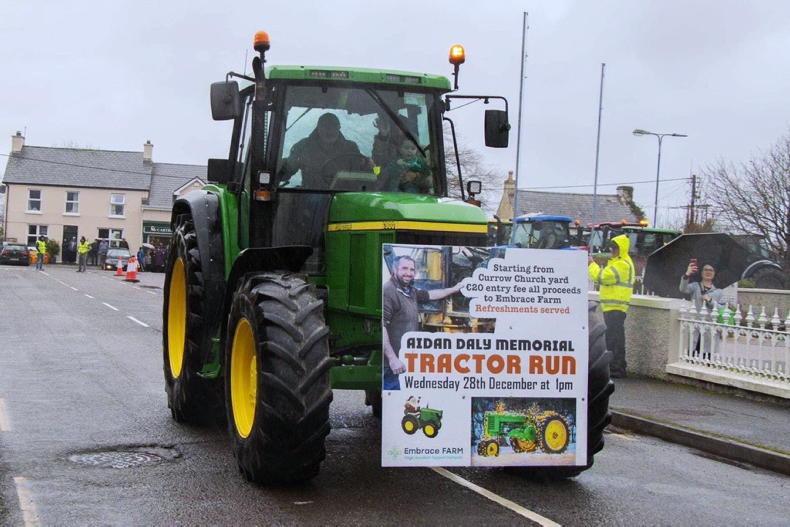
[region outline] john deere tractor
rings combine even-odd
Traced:
[[[565,418],[557,412],[549,410],[545,411],[532,410],[525,413],[501,411],[489,411],[484,414],[483,429],[482,437],[478,444],[477,451],[479,455],[486,457],[495,457],[499,455],[501,446],[510,445],[515,453],[532,452],[539,449],[545,453],[556,454],[564,452],[568,447],[571,435],[569,426]]]
[[[208,160],[208,185],[176,200],[172,211],[173,236],[166,266],[163,331],[164,378],[169,408],[175,421],[197,423],[225,417],[237,465],[246,479],[258,482],[295,482],[315,477],[325,456],[332,388],[365,390],[372,405],[380,404],[382,243],[485,246],[488,219],[481,209],[467,201],[480,191],[479,182],[459,182],[462,200],[448,199],[443,128],[455,99],[504,102],[505,109],[485,111],[485,136],[488,147],[508,146],[507,101],[495,96],[455,95],[448,78],[420,73],[340,67],[265,66],[269,35],[256,33],[251,76],[230,72],[223,81],[211,85],[212,118],[233,122],[228,158]],[[608,406],[608,368],[602,349],[591,353],[591,400],[591,455],[601,447]],[[458,67],[465,59],[461,46],[453,46],[450,56],[457,89]],[[591,339],[602,344],[601,322],[592,328]],[[410,155],[409,170],[403,169],[404,152]]]

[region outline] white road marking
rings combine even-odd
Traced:
[[[127,319],[128,318],[134,322],[144,327],[150,327],[149,325],[141,321],[130,315],[127,315]]]
[[[12,429],[8,415],[4,399],[0,398],[0,432],[10,432]]]
[[[70,286],[66,283],[58,279],[55,280],[57,281],[61,284],[68,287]]]
[[[75,291],[79,291],[78,289],[72,286],[70,286],[71,289]]]
[[[83,295],[91,299],[92,299],[96,298],[88,294],[85,294]]]
[[[40,273],[46,276],[50,276],[49,273],[46,272],[42,270],[41,272],[40,270]]]
[[[102,304],[113,310],[118,311],[119,311],[119,309],[105,302],[101,302],[104,303]]]
[[[38,515],[27,478],[21,477],[14,477],[14,483],[16,487],[20,508],[23,514],[23,519],[25,527],[30,527],[39,525],[39,520]]]
[[[545,527],[559,527],[559,524],[532,511],[512,501],[500,496],[469,481],[441,467],[432,467],[432,470],[448,479],[465,487],[505,507],[519,515],[539,524]]]
[[[156,295],[156,293],[152,291],[146,291],[147,293],[152,295]]]

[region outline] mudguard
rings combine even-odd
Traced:
[[[217,195],[203,190],[195,190],[177,199],[174,204],[171,219],[171,229],[175,230],[175,223],[178,216],[190,212],[197,237],[197,243],[204,283],[204,289],[203,293],[208,309],[205,315],[205,323],[211,328],[217,328],[223,318],[222,301],[225,290],[224,267],[224,255],[220,221],[219,199]]]
[[[279,270],[298,272],[314,249],[308,246],[280,246],[278,247],[250,248],[241,251],[234,262],[227,281],[227,286],[224,292],[224,299],[222,303],[218,303],[224,313],[229,313],[234,293],[238,285],[248,273],[252,273]],[[222,323],[221,332],[221,344],[224,348],[227,331],[226,323]]]
[[[741,278],[750,278],[756,271],[765,267],[775,268],[781,271],[782,267],[777,263],[770,260],[763,259],[754,262],[747,267],[742,274]]]

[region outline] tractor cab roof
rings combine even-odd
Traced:
[[[267,70],[267,77],[274,80],[313,80],[335,82],[352,82],[374,84],[388,84],[420,88],[437,89],[443,91],[451,91],[450,80],[443,76],[414,72],[351,67],[290,65],[270,66]]]
[[[528,223],[540,221],[547,221],[564,222],[571,223],[572,219],[568,216],[561,215],[539,214],[527,214],[514,218],[514,223]]]

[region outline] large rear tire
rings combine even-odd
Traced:
[[[167,262],[164,289],[163,318],[163,367],[168,404],[174,421],[198,424],[211,423],[223,417],[220,382],[200,377],[198,373],[202,367],[202,358],[208,355],[211,344],[210,328],[205,327],[203,320],[207,300],[204,294],[204,285],[197,239],[191,215],[183,214],[178,217],[175,231],[172,238]]]
[[[790,287],[789,280],[782,271],[773,267],[764,267],[759,269],[752,275],[751,279],[754,281],[755,287],[765,289],[773,289],[782,290]]]
[[[292,483],[308,480],[318,474],[321,462],[325,457],[325,438],[330,431],[329,406],[332,399],[329,371],[333,363],[329,356],[328,331],[324,321],[323,302],[316,297],[313,286],[292,275],[284,273],[264,273],[247,277],[234,294],[229,319],[224,363],[227,416],[233,452],[241,473],[250,481],[263,484]]]
[[[588,346],[589,351],[588,370],[588,392],[587,397],[588,407],[587,462],[584,466],[552,467],[510,467],[508,471],[527,477],[542,480],[562,479],[576,476],[593,466],[595,454],[602,450],[604,443],[603,431],[611,421],[611,415],[609,411],[609,397],[614,391],[614,384],[610,378],[609,366],[611,359],[611,352],[606,350],[605,337],[606,328],[598,302],[589,301],[588,306],[588,325],[589,329]]]

